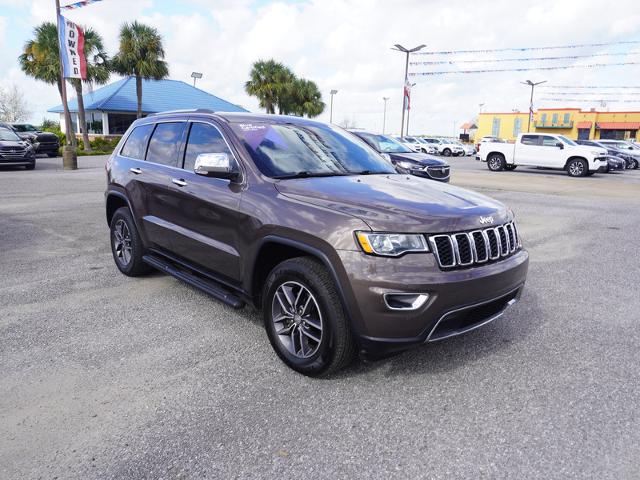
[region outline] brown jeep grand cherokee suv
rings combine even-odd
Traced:
[[[380,357],[416,344],[439,340],[474,329],[494,319],[519,298],[527,274],[528,254],[523,250],[512,212],[500,203],[471,191],[395,172],[391,164],[355,136],[339,128],[303,118],[246,114],[222,114],[199,110],[188,112],[169,112],[140,119],[131,126],[107,163],[106,213],[111,232],[111,246],[117,267],[126,275],[140,275],[154,267],[199,288],[237,309],[248,303],[262,309],[267,334],[276,353],[289,367],[308,375],[325,375],[347,364],[357,352],[366,357]]]

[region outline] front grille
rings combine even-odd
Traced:
[[[470,232],[462,232],[450,234],[441,234],[430,236],[429,241],[440,267],[444,269],[467,267],[506,257],[520,249],[521,244],[515,223],[511,222],[503,225]]]
[[[25,157],[26,152],[26,148],[16,147],[0,147],[0,157],[7,159],[21,159]]]
[[[450,166],[443,167],[437,166],[429,166],[425,168],[427,172],[430,177],[436,179],[444,179],[449,177],[450,173]]]

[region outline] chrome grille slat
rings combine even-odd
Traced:
[[[503,225],[469,232],[462,232],[429,236],[429,242],[433,252],[441,268],[467,267],[501,259],[514,253],[521,248],[521,242],[514,222],[510,222]]]

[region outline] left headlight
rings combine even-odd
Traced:
[[[406,234],[386,233],[366,232],[358,231],[355,235],[360,246],[365,253],[378,255],[395,257],[410,252],[429,252],[428,245],[424,236],[420,234]]]

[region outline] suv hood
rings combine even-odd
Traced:
[[[294,199],[352,215],[362,219],[375,231],[434,233],[470,230],[489,226],[480,224],[480,217],[493,216],[494,226],[511,220],[510,213],[503,204],[478,193],[442,183],[407,175],[390,174],[386,175],[343,176],[295,179],[278,181],[275,186],[280,193]]]
[[[608,154],[607,150],[601,147],[590,146],[586,145],[577,145],[575,146],[565,146],[565,148],[575,149],[581,154],[587,158],[591,158],[595,155],[591,152],[597,152],[595,151],[601,152],[596,156],[605,156]]]

